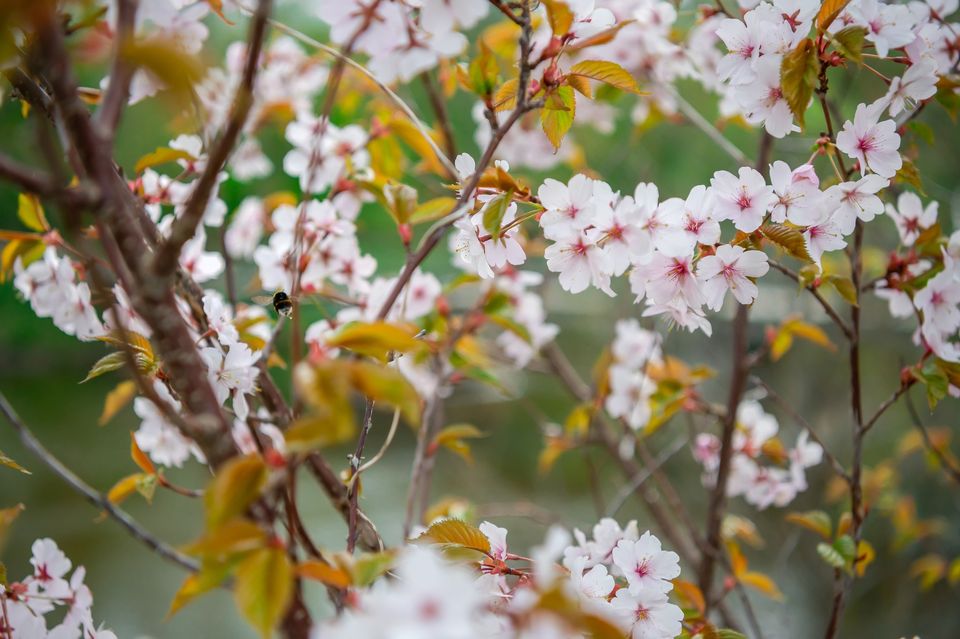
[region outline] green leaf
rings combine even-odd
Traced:
[[[46,232],[51,228],[46,220],[42,206],[37,196],[32,194],[20,193],[18,197],[18,216],[25,226],[34,231],[41,232]]]
[[[471,88],[475,93],[481,96],[489,96],[497,84],[499,73],[499,66],[495,57],[482,38],[479,43],[479,54],[470,62],[468,70]]]
[[[561,103],[568,110],[562,110],[554,108],[541,108],[541,124],[544,132],[555,149],[559,149],[562,140],[573,124],[575,117],[575,93],[572,87],[566,86],[561,86],[556,89],[556,95]]]
[[[137,162],[135,166],[135,173],[139,174],[148,168],[181,160],[193,161],[197,159],[186,151],[165,147],[157,147],[155,150],[141,157]]]
[[[835,568],[843,568],[845,565],[845,561],[842,555],[832,546],[826,543],[822,542],[817,545],[817,551],[821,558],[829,565]]]
[[[294,574],[292,566],[285,550],[278,547],[270,547],[258,550],[246,557],[239,565],[236,572],[234,593],[237,606],[244,618],[265,638],[272,636],[273,631],[283,617],[292,599],[294,588]]]
[[[816,47],[812,39],[806,38],[798,44],[794,50],[784,56],[781,66],[781,90],[792,112],[800,126],[804,127],[804,115],[812,97],[819,69]]]
[[[508,191],[497,196],[485,204],[483,211],[483,224],[488,233],[494,238],[499,237],[504,216],[512,200],[512,192]]]
[[[851,279],[847,277],[843,277],[832,275],[824,277],[824,280],[833,286],[843,299],[853,306],[858,306],[858,293]]]
[[[628,71],[618,64],[610,61],[596,60],[584,60],[573,65],[568,72],[571,75],[581,76],[596,80],[630,93],[639,94],[640,90],[634,78]]]
[[[795,512],[787,514],[785,518],[788,522],[801,526],[815,532],[825,539],[829,539],[832,534],[832,523],[828,514],[824,511],[816,510],[817,511]]]
[[[126,362],[126,356],[124,352],[116,351],[103,357],[95,363],[81,383],[83,383],[107,373],[122,368]]]
[[[921,369],[913,369],[912,373],[915,379],[926,386],[928,403],[931,410],[947,395],[950,383],[947,375],[935,360],[928,360]]]
[[[840,555],[844,560],[847,565],[851,565],[856,556],[856,546],[853,539],[850,535],[842,535],[833,542],[832,546]]]
[[[18,471],[25,474],[30,475],[31,472],[6,455],[1,449],[0,452],[0,466],[4,466]]]
[[[833,39],[836,49],[846,58],[858,64],[862,64],[862,51],[867,30],[862,27],[852,26],[843,29],[834,35]]]
[[[805,241],[803,235],[798,229],[782,224],[767,222],[761,226],[760,231],[766,238],[784,250],[790,255],[798,259],[808,262],[813,262],[807,250]]]
[[[268,472],[263,460],[259,455],[253,454],[231,459],[222,466],[206,489],[204,497],[207,530],[212,530],[241,515],[252,502],[257,499],[267,480]]]
[[[8,575],[6,565],[0,560],[0,586],[6,586],[8,583]]]
[[[353,582],[356,586],[363,587],[369,586],[378,578],[387,572],[393,564],[394,558],[394,554],[389,551],[374,553],[366,553],[359,555],[351,567],[351,573]]]
[[[824,0],[818,13],[816,19],[816,25],[819,31],[825,32],[839,15],[851,0]]]
[[[489,540],[478,528],[458,519],[444,519],[433,524],[417,538],[417,541],[454,546],[471,549],[484,553],[490,553]]]

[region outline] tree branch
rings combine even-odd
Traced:
[[[17,433],[23,445],[39,458],[46,466],[95,506],[104,510],[136,539],[161,557],[186,569],[195,572],[200,569],[200,564],[194,559],[185,555],[147,531],[124,511],[109,501],[106,496],[89,486],[46,449],[23,422],[9,403],[3,393],[0,391],[0,410]]]
[[[121,116],[129,97],[130,85],[136,69],[126,58],[124,49],[131,44],[135,36],[134,32],[138,0],[118,0],[116,16],[117,22],[113,46],[113,58],[109,76],[110,80],[106,93],[94,118],[94,122],[101,136],[108,145],[112,145]]]

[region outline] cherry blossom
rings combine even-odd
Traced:
[[[939,205],[935,200],[924,207],[918,195],[910,191],[903,191],[898,198],[895,206],[889,202],[886,206],[886,214],[895,222],[901,243],[906,246],[910,246],[914,244],[922,231],[930,227],[937,222]]]
[[[720,310],[726,291],[730,290],[740,304],[750,304],[756,299],[758,292],[757,286],[750,278],[758,278],[765,274],[769,268],[766,254],[756,250],[746,250],[739,246],[731,245],[719,245],[714,255],[703,257],[698,264],[697,275],[707,306],[713,310]]]
[[[647,530],[637,541],[623,540],[619,541],[612,554],[614,562],[627,579],[630,592],[636,595],[641,593],[646,589],[658,590],[666,593],[674,587],[670,580],[680,575],[679,557],[675,552],[662,550],[660,541]]]
[[[841,131],[837,134],[836,141],[837,148],[860,163],[861,172],[865,174],[870,171],[884,178],[892,178],[902,166],[902,159],[898,150],[900,146],[901,138],[896,132],[897,125],[891,120],[879,121],[884,101],[871,105],[858,104],[853,121],[846,121]]]
[[[714,195],[714,215],[716,220],[732,220],[738,230],[749,233],[757,229],[761,224],[766,213],[777,202],[772,187],[768,186],[762,175],[757,171],[749,167],[740,167],[737,177],[726,171],[717,171],[711,179],[711,189]]]

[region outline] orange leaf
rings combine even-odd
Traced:
[[[134,432],[131,432],[131,456],[134,462],[147,474],[156,474],[156,469],[153,463],[139,447],[134,436]]]
[[[342,589],[349,587],[351,583],[350,575],[340,569],[319,561],[306,561],[301,563],[296,567],[296,571],[299,576],[318,581],[332,587]]]

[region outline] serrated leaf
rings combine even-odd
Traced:
[[[795,258],[808,262],[813,262],[807,250],[805,240],[801,231],[795,228],[782,224],[767,222],[759,228],[764,237],[778,246]]]
[[[504,216],[512,200],[512,192],[508,191],[497,196],[485,204],[482,218],[484,227],[492,237],[499,237]]]
[[[166,147],[157,147],[155,150],[141,157],[137,162],[135,166],[135,173],[139,174],[148,168],[180,160],[193,161],[197,159],[189,153],[183,150]]]
[[[820,542],[816,548],[818,553],[823,560],[829,565],[835,568],[843,568],[846,562],[841,554],[832,546],[824,542]]]
[[[5,454],[1,449],[0,452],[0,466],[4,466],[28,475],[32,474],[30,471],[23,467],[11,458]]]
[[[490,552],[489,540],[478,528],[458,519],[445,519],[433,524],[417,538],[417,541],[446,545],[451,545],[474,550],[487,554]]]
[[[390,353],[408,353],[424,349],[424,343],[414,338],[418,332],[415,327],[398,325],[382,321],[367,323],[354,323],[346,326],[327,340],[327,344],[332,347],[343,348],[378,359],[383,362],[388,361]]]
[[[80,382],[83,383],[107,373],[120,369],[126,364],[126,355],[122,352],[118,351],[109,354],[101,358],[93,365],[85,378]]]
[[[109,422],[121,409],[127,405],[136,394],[137,390],[137,384],[133,381],[127,380],[120,383],[106,395],[102,412],[97,424],[102,426]]]
[[[553,35],[560,37],[568,33],[573,23],[574,15],[568,4],[563,0],[542,0],[542,4],[546,7],[548,22],[551,28]]]
[[[559,149],[561,142],[573,124],[575,117],[575,92],[570,86],[561,86],[556,88],[556,94],[562,103],[568,110],[551,109],[545,108],[540,112],[543,131],[555,149]]]
[[[351,576],[343,570],[326,563],[314,560],[302,562],[296,566],[296,574],[301,577],[314,580],[337,589],[344,589],[348,587],[352,584]]]
[[[271,547],[255,551],[240,562],[236,570],[234,593],[237,606],[243,616],[264,638],[270,637],[286,611],[292,600],[294,588],[294,571],[286,552],[283,548]]]
[[[593,95],[592,88],[586,76],[578,75],[567,75],[565,81],[578,92],[588,99],[592,99]]]
[[[784,56],[781,66],[781,90],[793,114],[800,126],[804,127],[804,115],[812,97],[819,69],[815,43],[811,39],[806,38],[798,44],[796,48]]]
[[[500,85],[494,94],[492,102],[495,111],[511,110],[515,108],[517,99],[519,80],[516,78],[512,78]]]
[[[260,526],[249,520],[241,518],[236,518],[204,534],[200,538],[184,547],[182,551],[187,554],[208,559],[222,559],[234,554],[252,551],[263,546],[268,539],[267,534]]]
[[[815,510],[817,511],[797,512],[793,512],[786,515],[784,520],[808,529],[818,534],[825,539],[830,539],[832,532],[832,522],[828,514],[823,511]]]
[[[866,28],[855,26],[845,28],[833,35],[833,41],[838,52],[848,59],[858,64],[862,64],[862,51],[865,37],[867,33]]]
[[[610,61],[598,60],[584,60],[573,65],[568,72],[569,75],[581,76],[602,82],[606,84],[630,93],[639,94],[640,90],[634,78],[628,71],[618,64]]]
[[[231,459],[222,466],[208,486],[204,495],[206,529],[212,530],[242,514],[253,501],[258,498],[267,480],[268,471],[263,460],[260,456],[254,454]]]
[[[817,29],[823,32],[828,30],[830,26],[851,0],[824,0],[818,13],[816,19],[816,23]]]
[[[18,217],[28,229],[42,233],[48,231],[50,228],[49,224],[45,217],[43,209],[38,197],[34,194],[20,193],[18,197]]]

